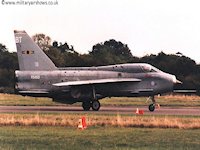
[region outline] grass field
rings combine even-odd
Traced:
[[[146,115],[138,116],[131,114],[122,115],[116,114],[88,114],[85,112],[84,114],[52,113],[51,114],[45,113],[0,113],[0,149],[48,149],[67,149],[71,150],[88,149],[111,149],[109,150],[118,149],[137,149],[141,150],[170,149],[182,150],[193,149],[199,149],[200,145],[200,116],[184,116]],[[0,105],[21,105],[34,106],[36,105],[41,106],[64,105],[59,103],[52,102],[52,100],[47,98],[35,98],[4,94],[0,94]],[[181,106],[200,107],[200,97],[196,96],[162,96],[160,97],[156,97],[157,101],[163,106],[177,107]],[[140,106],[147,105],[151,102],[146,102],[147,98],[106,98],[101,101],[102,106],[110,105],[108,106]],[[88,127],[86,130],[81,130],[77,129],[78,121],[83,115],[86,116],[86,119]],[[81,105],[79,103],[75,105]]]
[[[17,95],[4,94],[0,94],[0,105],[12,105],[33,106],[37,105],[38,106],[43,106],[62,105],[66,105],[64,104],[56,103],[51,100],[52,99],[46,98],[39,98],[25,97]],[[169,106],[173,107],[182,106],[188,107],[186,106],[193,107],[200,107],[200,97],[198,96],[169,96],[171,95],[167,96],[156,97],[157,102],[162,106]],[[142,97],[140,98],[126,98],[128,97],[117,98],[113,97],[115,98],[105,98],[100,101],[103,106],[109,105],[116,106],[142,106],[147,105],[151,103],[151,101],[147,101],[147,98]],[[74,105],[80,105],[82,104],[78,103]]]
[[[10,149],[8,150],[17,149],[21,150],[26,149],[64,149],[75,150],[92,149],[90,150],[99,149],[111,149],[109,150],[118,149],[122,149],[126,150],[128,149],[151,150],[160,149],[158,150],[167,149],[177,149],[175,150],[199,149],[200,145],[200,130],[165,129],[161,129],[153,128],[155,129],[143,128],[134,128],[100,127],[93,127],[82,131],[75,128],[69,127],[26,127],[20,126],[16,127],[10,126],[4,126],[0,128],[0,149]]]
[[[105,114],[98,115],[92,114],[47,114],[45,113],[41,114],[37,113],[27,114],[17,113],[19,114],[1,114],[0,117],[0,126],[58,126],[75,127],[75,129],[78,125],[78,120],[83,116],[87,117],[86,118],[87,125],[90,127],[98,126],[101,127],[126,127],[157,128],[168,128],[189,129],[200,129],[200,117],[198,116],[192,117],[194,116],[160,116],[146,115],[142,116],[132,115],[123,115],[115,114],[117,115],[111,114],[113,115]]]

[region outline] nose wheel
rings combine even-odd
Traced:
[[[149,107],[149,111],[153,112],[155,109],[155,104],[150,104]]]
[[[151,96],[150,99],[151,99],[153,103],[149,105],[149,111],[153,112],[155,109],[157,105],[159,109],[160,107],[160,105],[156,103],[154,96]]]

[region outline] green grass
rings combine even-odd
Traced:
[[[3,106],[48,106],[61,105],[60,103],[56,103],[51,100],[53,99],[47,98],[36,98],[32,97],[24,96],[9,94],[0,94],[0,105]]]
[[[82,149],[129,149],[138,149],[142,150],[151,149],[153,150],[158,149],[199,149],[200,145],[200,130],[193,130],[171,129],[163,129],[131,128],[101,127],[91,127],[87,129],[82,131],[75,128],[69,127],[21,127],[23,126],[16,127],[8,126],[0,127],[0,149],[63,149],[67,149],[71,150]]]
[[[67,105],[65,104],[57,103],[52,101],[52,99],[48,98],[41,98],[25,97],[17,95],[1,94],[0,95],[0,104],[1,106],[5,105],[9,105],[34,106],[50,106],[63,105]],[[175,107],[179,106],[190,107],[200,107],[200,97],[198,96],[162,96],[160,97],[156,97],[156,101],[162,106],[166,106]],[[149,101],[146,100],[148,99],[144,97],[134,98],[136,97],[131,98],[123,97],[114,97],[110,98],[105,98],[100,101],[103,107],[104,106],[141,106],[148,105],[153,102]],[[81,103],[77,103],[73,105],[80,106],[81,106]]]

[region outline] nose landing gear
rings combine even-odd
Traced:
[[[156,102],[154,96],[149,97],[150,101],[151,99],[153,103],[149,105],[149,111],[153,112],[155,110],[156,106],[159,108],[160,108],[160,105],[157,103]]]
[[[149,107],[149,111],[153,112],[155,109],[155,104],[150,104]]]

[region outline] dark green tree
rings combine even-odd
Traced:
[[[122,43],[122,42],[112,39],[108,41],[106,41],[103,43],[99,43],[93,46],[92,51],[89,52],[89,56],[90,54],[94,59],[95,60],[94,65],[102,65],[113,64],[120,63],[131,62],[133,58],[133,55],[132,55],[130,50],[127,45]]]
[[[12,93],[14,90],[14,71],[18,69],[18,66],[17,55],[14,51],[13,53],[8,52],[7,47],[1,44],[0,45],[0,92],[7,92]]]
[[[6,46],[0,43],[0,52],[4,52],[8,50],[7,49]]]

